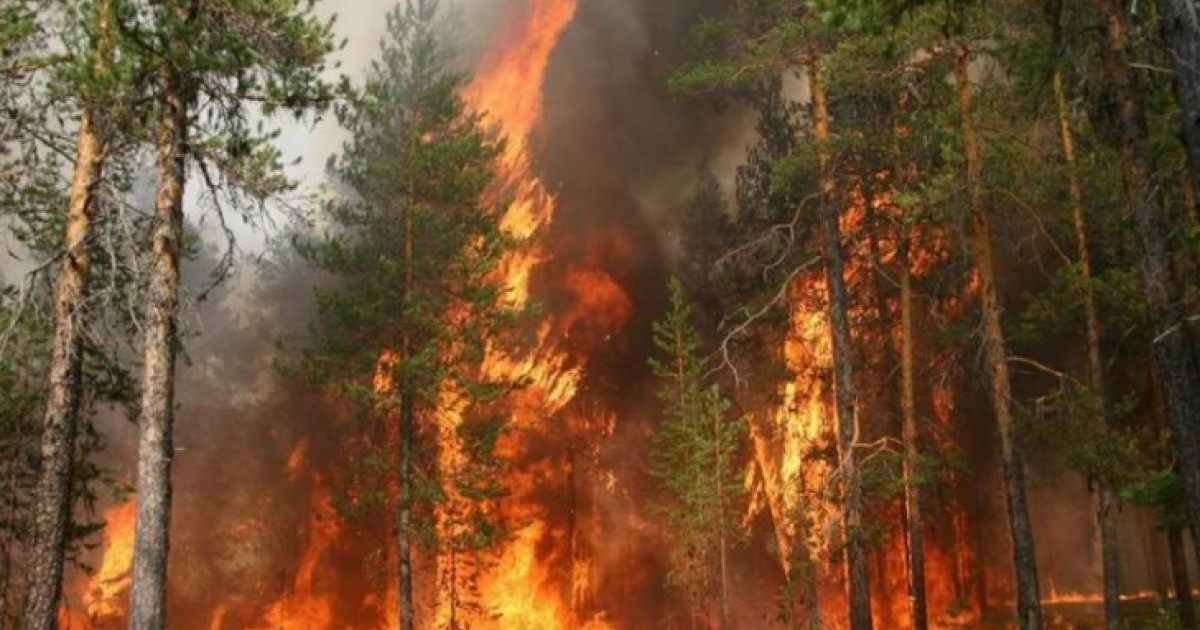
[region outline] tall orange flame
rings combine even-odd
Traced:
[[[531,273],[547,256],[539,237],[554,217],[555,201],[534,173],[531,138],[543,120],[543,90],[550,56],[576,12],[576,0],[526,0],[517,3],[506,28],[501,31],[477,68],[476,78],[466,94],[468,101],[502,129],[508,140],[502,163],[504,193],[514,196],[502,226],[513,236],[528,240],[525,249],[506,260],[502,271],[513,302],[519,306],[529,302]],[[571,610],[572,595],[554,582],[538,548],[549,532],[536,505],[523,496],[536,487],[537,473],[517,471],[511,483],[513,494],[507,514],[521,528],[501,552],[496,568],[479,583],[484,609],[497,617],[483,627],[553,630],[581,627]],[[570,312],[559,322],[547,320],[539,330],[535,346],[517,356],[496,348],[484,369],[501,376],[522,378],[530,384],[520,395],[514,415],[517,430],[536,430],[541,422],[563,408],[575,395],[581,375],[555,337],[572,327]],[[588,285],[578,293],[612,308],[586,309],[593,314],[609,312],[621,320],[629,315],[628,301],[621,289],[601,272],[574,270],[567,282],[573,285]],[[514,458],[520,451],[519,437],[504,446]],[[605,627],[601,620],[591,620],[586,627],[599,630]],[[602,321],[596,326],[610,329],[617,322]]]
[[[309,540],[299,560],[297,572],[286,595],[269,607],[258,630],[330,630],[341,626],[335,624],[333,603],[328,583],[332,576],[323,576],[321,570],[322,563],[328,559],[327,553],[343,531],[340,516],[335,509],[330,496],[323,488],[319,476],[315,484],[317,489],[311,499],[310,512],[310,521],[306,529]],[[212,630],[222,630],[223,611],[216,611],[211,626]],[[302,453],[303,442],[296,452]]]
[[[130,586],[136,516],[136,501],[129,501],[110,508],[104,515],[105,527],[103,543],[103,555],[98,569],[83,592],[84,607],[88,618],[94,621],[121,616],[124,611],[121,599]]]

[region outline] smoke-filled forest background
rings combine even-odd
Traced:
[[[1195,628],[1196,525],[1200,516],[1200,347],[1196,343],[1200,160],[1200,6],[1193,0],[1124,3],[1113,0],[524,0],[317,2],[294,0],[11,0],[0,7],[0,445],[0,629],[264,630],[357,628],[570,630],[844,628]]]

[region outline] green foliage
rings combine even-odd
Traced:
[[[1125,501],[1150,508],[1158,517],[1157,527],[1164,531],[1189,528],[1192,519],[1188,512],[1182,481],[1174,471],[1166,470],[1155,470],[1135,480],[1120,490],[1120,497]]]
[[[692,313],[680,283],[674,280],[670,285],[670,308],[665,317],[654,325],[654,343],[661,356],[648,360],[659,383],[657,393],[665,415],[652,440],[651,471],[664,489],[665,499],[653,508],[662,517],[672,545],[670,581],[700,610],[717,593],[722,579],[721,555],[740,544],[745,535],[741,521],[746,501],[736,457],[744,446],[746,426],[745,419],[729,419],[730,404],[715,384],[706,383],[704,360],[699,355],[701,339],[691,322]]]
[[[1154,611],[1148,619],[1127,619],[1122,621],[1121,627],[1127,630],[1186,630],[1176,609],[1179,604],[1175,602],[1166,602],[1158,601]]]
[[[362,92],[337,110],[350,137],[328,168],[338,186],[319,218],[330,227],[299,241],[299,251],[312,265],[334,276],[331,286],[317,291],[320,320],[313,332],[317,342],[304,359],[303,370],[353,404],[357,438],[351,447],[355,480],[348,490],[357,509],[371,510],[396,506],[393,490],[406,474],[397,441],[404,417],[411,408],[415,425],[406,498],[416,517],[412,534],[424,544],[465,556],[490,549],[507,534],[491,507],[504,494],[503,467],[496,445],[509,428],[505,396],[518,384],[485,373],[481,365],[490,348],[506,341],[524,315],[508,305],[506,292],[497,273],[502,257],[517,244],[499,226],[505,207],[487,198],[503,143],[486,131],[479,115],[469,110],[459,94],[469,77],[453,69],[453,60],[441,40],[438,1],[413,0],[396,7],[388,16],[388,32]]]
[[[24,296],[13,286],[5,284],[0,287],[0,628],[12,628],[21,607],[24,567],[31,542],[34,499],[31,489],[36,485],[39,462],[47,364],[52,330],[42,313],[48,298],[42,285],[36,285]],[[86,381],[85,402],[74,458],[71,496],[75,508],[68,526],[66,556],[68,561],[84,569],[84,552],[92,546],[103,524],[95,520],[95,505],[98,500],[119,490],[109,471],[95,464],[96,455],[105,448],[105,441],[90,419],[99,405],[126,404],[134,398],[134,387],[126,367],[112,360],[113,349],[85,344],[83,367]]]
[[[0,485],[0,592],[1,610],[8,614],[20,608],[22,591],[20,559],[28,544],[32,519],[32,497],[28,491],[34,484],[36,478],[43,392],[42,381],[48,336],[44,326],[36,326],[31,318],[20,319],[13,300],[14,293],[6,288],[0,302],[0,330],[6,331],[7,342],[0,345]],[[0,618],[0,627],[11,627],[16,618]]]
[[[1133,429],[1113,428],[1121,424],[1113,422],[1103,423],[1098,421],[1101,401],[1086,387],[1068,378],[1058,388],[1037,399],[1026,409],[1019,427],[1023,439],[1056,455],[1071,469],[1078,472],[1088,479],[1114,488],[1123,496],[1140,493],[1137,489],[1155,481],[1162,473],[1156,467],[1165,445],[1159,443],[1151,432],[1135,424]],[[1141,406],[1133,397],[1122,401],[1107,401],[1105,416],[1116,421],[1133,415]]]

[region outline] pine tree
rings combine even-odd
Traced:
[[[171,490],[172,433],[180,285],[180,257],[183,244],[183,197],[190,163],[198,167],[217,198],[260,201],[291,187],[281,172],[278,151],[269,144],[275,133],[254,125],[249,112],[255,107],[266,116],[282,110],[298,117],[330,103],[334,89],[322,79],[327,56],[334,48],[330,23],[314,15],[315,0],[173,0],[152,4],[144,18],[122,24],[122,30],[141,44],[138,58],[143,72],[154,77],[154,94],[158,107],[151,135],[156,159],[157,192],[150,232],[147,290],[144,317],[143,366],[136,487],[138,502],[130,614],[130,630],[161,630],[165,625],[165,601]],[[196,108],[203,102],[205,116]]]
[[[1133,218],[1139,245],[1139,263],[1145,300],[1154,332],[1152,346],[1161,375],[1173,440],[1193,519],[1193,533],[1200,522],[1200,366],[1184,300],[1186,282],[1182,281],[1172,263],[1173,248],[1168,215],[1154,185],[1155,173],[1148,150],[1149,135],[1145,97],[1138,78],[1128,62],[1131,53],[1126,16],[1119,3],[1109,0],[1094,0],[1104,22],[1102,54],[1105,81],[1115,100],[1116,143],[1121,153],[1123,174],[1129,212]]]
[[[674,279],[670,284],[670,303],[668,313],[654,325],[654,343],[662,358],[650,358],[650,364],[659,384],[657,393],[665,415],[653,438],[651,469],[665,491],[666,498],[658,507],[671,542],[671,582],[684,593],[695,612],[704,611],[712,597],[716,596],[718,626],[723,629],[732,628],[729,556],[745,535],[740,521],[746,504],[737,463],[746,428],[744,420],[729,418],[730,403],[723,397],[717,385],[706,382],[704,361],[700,355],[700,338],[692,323],[692,312],[680,283]]]
[[[7,210],[26,223],[17,234],[33,251],[62,251],[55,273],[50,340],[45,375],[48,384],[39,436],[40,448],[31,534],[23,627],[42,629],[54,625],[65,559],[70,539],[73,490],[84,476],[77,466],[78,437],[82,431],[81,410],[89,384],[85,382],[85,364],[89,350],[84,340],[90,316],[99,317],[99,309],[85,309],[93,267],[94,241],[103,186],[114,181],[104,170],[116,151],[117,127],[125,110],[122,74],[125,65],[115,60],[114,20],[121,5],[115,0],[69,3],[65,31],[60,34],[72,54],[65,56],[50,56],[43,49],[23,47],[31,38],[46,39],[50,35],[39,20],[50,20],[50,8],[41,3],[21,2],[5,7],[3,39],[12,39],[3,48],[13,61],[3,68],[2,80],[26,86],[27,90],[12,101],[17,105],[9,114],[18,155],[14,174],[6,179]],[[78,111],[73,178],[66,193],[64,217],[52,218],[36,205],[36,199],[57,199],[53,173],[57,162],[44,156],[55,149],[52,133],[39,133],[54,118],[35,109],[55,93],[63,97],[63,114]],[[57,239],[49,236],[52,226],[62,231]],[[73,48],[75,40],[85,42],[77,49]],[[16,312],[17,323],[24,314]]]
[[[390,509],[397,557],[399,624],[405,630],[416,627],[413,557],[417,547],[428,541],[455,574],[439,593],[454,625],[461,607],[471,606],[470,575],[503,534],[502,525],[488,508],[502,493],[501,464],[494,449],[507,424],[502,395],[516,385],[485,373],[482,363],[491,345],[502,342],[520,316],[509,306],[496,269],[514,243],[499,228],[504,207],[488,197],[502,143],[485,130],[483,118],[468,109],[460,94],[469,77],[453,69],[453,57],[444,43],[439,1],[411,0],[395,8],[388,16],[388,31],[362,97],[342,110],[339,117],[352,136],[329,169],[340,189],[327,210],[332,226],[328,233],[302,245],[302,253],[317,267],[347,281],[336,289],[318,291],[320,311],[319,343],[306,362],[311,373],[341,390],[360,406],[361,435],[386,434],[384,444],[362,440],[355,447],[365,465],[360,486],[349,490],[363,507]]]
[[[845,543],[842,549],[847,568],[846,592],[852,629],[868,630],[873,626],[868,558],[869,543],[863,516],[867,504],[862,485],[861,451],[856,441],[861,434],[853,339],[850,323],[850,291],[846,279],[845,235],[840,224],[847,199],[840,194],[835,147],[838,136],[831,122],[836,98],[829,94],[823,66],[829,50],[836,46],[837,31],[824,28],[812,2],[782,2],[739,5],[727,21],[706,21],[697,26],[698,60],[672,77],[671,86],[677,92],[693,95],[762,95],[790,72],[808,81],[810,98],[806,117],[797,117],[795,107],[775,101],[776,106],[763,109],[776,132],[762,138],[772,143],[763,145],[739,175],[742,209],[753,222],[755,211],[766,214],[765,227],[748,235],[746,241],[766,245],[759,272],[779,270],[790,284],[805,266],[802,255],[816,249],[825,263],[826,309],[833,349],[838,492]],[[819,209],[814,216],[806,212],[806,198],[816,199]],[[810,619],[815,620],[815,601],[809,601]],[[787,124],[802,119],[806,129]],[[812,143],[795,142],[806,134]],[[765,174],[766,178],[753,178],[754,173]],[[780,233],[787,236],[776,239],[769,236]]]

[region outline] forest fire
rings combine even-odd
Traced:
[[[318,489],[312,499],[310,520],[306,528],[309,541],[302,555],[297,561],[296,572],[287,596],[268,607],[258,630],[331,630],[340,626],[334,616],[334,606],[327,582],[332,577],[322,572],[323,563],[327,561],[329,549],[343,532],[340,516],[335,509],[327,492],[321,489],[321,481],[318,475],[315,485]],[[221,615],[216,614],[210,626],[210,630],[224,630]]]
[[[649,343],[630,330],[648,327],[658,305],[640,296],[638,283],[662,280],[656,257],[630,230],[609,226],[589,232],[586,243],[549,237],[562,217],[557,188],[544,181],[545,94],[553,53],[587,4],[581,0],[509,0],[496,35],[480,56],[465,100],[507,140],[488,201],[508,203],[501,227],[521,243],[497,267],[509,307],[547,306],[514,344],[491,340],[473,368],[494,379],[521,383],[506,403],[512,422],[496,450],[505,463],[502,498],[489,498],[485,510],[501,519],[507,531],[470,571],[460,571],[460,557],[434,543],[414,552],[417,629],[428,630],[636,630],[645,627],[739,630],[797,628],[805,615],[829,630],[847,629],[849,568],[844,553],[852,536],[870,537],[870,586],[875,628],[912,629],[907,578],[910,563],[903,498],[895,491],[866,508],[871,532],[849,534],[843,504],[846,438],[838,433],[835,342],[829,316],[831,293],[819,264],[795,270],[780,291],[781,333],[771,339],[770,399],[755,409],[737,399],[732,409],[748,418],[745,447],[736,454],[749,505],[738,514],[746,534],[731,561],[735,617],[723,627],[711,611],[672,591],[666,539],[647,503],[658,493],[647,472],[647,438],[659,419],[645,391],[630,392],[624,379],[643,368]],[[190,549],[218,557],[243,590],[204,610],[172,619],[179,630],[318,630],[398,628],[404,615],[397,600],[398,526],[388,521],[405,492],[394,478],[378,489],[390,514],[372,525],[355,524],[347,514],[359,496],[342,497],[335,481],[347,466],[305,430],[268,433],[291,447],[251,500],[257,513],[231,506],[232,524],[212,515],[214,535],[244,539],[245,548],[217,549],[203,537]],[[982,627],[988,606],[1005,605],[1014,598],[1011,576],[985,550],[983,520],[994,493],[975,493],[961,478],[969,473],[948,466],[927,474],[941,484],[923,526],[929,618],[936,628]],[[906,224],[890,195],[870,201],[854,191],[842,216],[848,285],[860,298],[849,311],[860,341],[883,353],[900,353],[902,329],[888,326],[902,308],[879,277],[903,264],[917,284],[927,281],[955,255],[948,236],[937,228],[911,230],[908,261],[901,261],[898,232],[867,236],[873,211],[889,224]],[[63,609],[63,625],[72,629],[105,630],[122,625],[127,607],[135,512],[131,501],[109,508],[96,571],[68,588],[83,610]],[[895,429],[893,380],[877,357],[855,357],[858,423],[849,448],[855,455],[880,464],[877,486],[896,486],[903,446]],[[948,378],[920,385],[921,447],[939,456],[953,449],[965,415],[956,384]],[[463,420],[458,385],[444,385],[437,392],[436,412],[421,420],[435,437],[437,470],[456,470],[465,458],[458,436]],[[980,280],[972,275],[961,294],[944,298],[923,295],[917,324],[969,310]],[[455,538],[463,532],[453,517],[463,491],[451,484],[430,514],[432,537]],[[387,398],[398,388],[389,375],[402,360],[399,347],[379,351],[372,393]],[[1070,592],[1048,591],[1047,605],[1096,604],[1102,596],[1073,586]],[[383,435],[355,436],[361,442],[377,440],[394,455],[403,451],[397,419],[389,418]],[[215,587],[213,575],[174,570],[197,591]],[[931,332],[919,331],[926,364],[940,361]],[[1151,593],[1131,590],[1126,600],[1145,600]],[[459,592],[470,592],[469,604],[459,609]],[[641,366],[621,364],[633,355]]]
[[[98,622],[118,616],[121,612],[120,595],[127,590],[130,584],[133,549],[133,538],[136,515],[136,504],[129,502],[114,506],[104,514],[105,528],[102,557],[98,568],[81,590],[85,614],[87,618]]]

